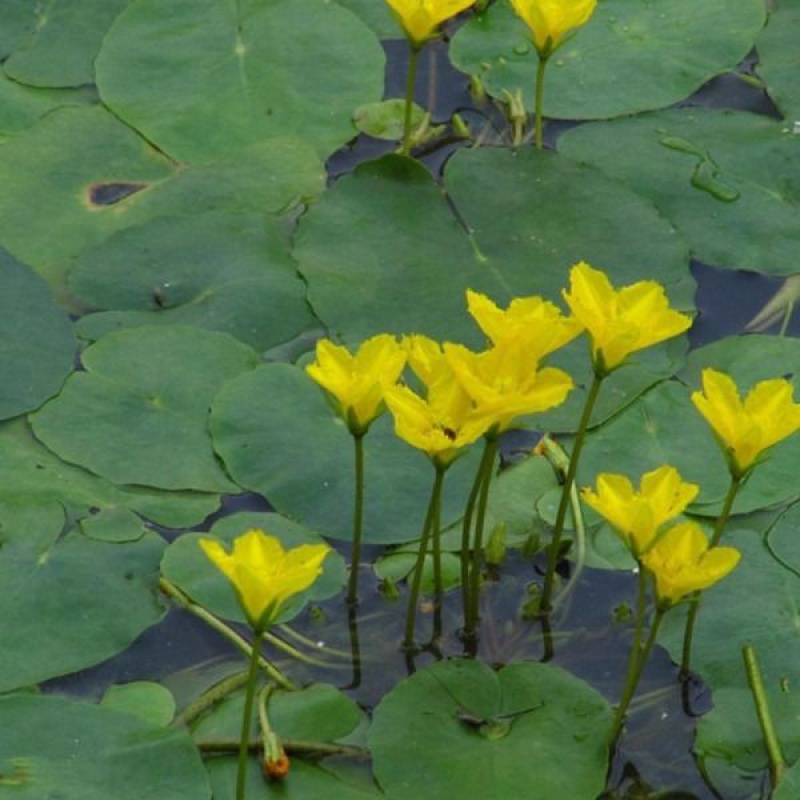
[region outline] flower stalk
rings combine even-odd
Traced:
[[[236,800],[245,800],[246,777],[250,735],[252,720],[253,703],[258,679],[258,658],[263,640],[263,631],[257,630],[253,644],[246,687],[245,702],[239,744],[236,787]]]
[[[549,613],[552,607],[552,597],[555,574],[571,491],[575,478],[580,457],[591,417],[603,378],[603,375],[595,371],[583,410],[563,487],[555,521],[551,542],[548,553],[548,561],[542,591],[540,608],[543,613]]]
[[[363,445],[364,433],[353,433],[354,453],[355,477],[354,502],[353,534],[350,571],[346,601],[350,606],[358,603],[358,582],[361,554],[363,519],[364,473],[364,449]]]
[[[420,47],[412,44],[410,46],[405,96],[404,123],[404,129],[402,147],[401,151],[403,155],[409,155],[412,148],[412,115],[414,100],[416,81],[416,74],[420,51]]]

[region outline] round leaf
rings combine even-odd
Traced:
[[[193,599],[216,615],[240,622],[246,622],[235,592],[227,578],[214,566],[199,546],[199,540],[210,537],[204,534],[184,534],[167,548],[162,565],[164,577],[176,584]],[[323,544],[320,536],[277,514],[240,513],[223,518],[211,528],[210,535],[219,540],[229,552],[233,540],[252,528],[259,528],[279,539],[285,548],[297,547],[302,544]],[[323,564],[323,572],[310,588],[287,601],[276,621],[285,622],[297,616],[309,602],[324,600],[338,593],[346,581],[346,569],[343,557],[334,551],[327,555]]]
[[[632,3],[628,0],[606,0],[598,6],[588,23],[552,56],[547,70],[544,115],[561,119],[608,118],[672,105],[694,92],[714,76],[735,68],[751,49],[764,21],[764,6],[762,0],[707,0],[700,6],[693,0],[661,0],[657,3]],[[478,75],[493,96],[502,98],[504,88],[513,94],[522,87],[526,108],[534,110],[534,86],[538,58],[527,27],[513,12],[507,2],[497,2],[463,26],[454,39],[451,51],[454,64],[463,71]]]
[[[336,539],[351,539],[354,487],[353,440],[342,420],[335,415],[319,387],[300,368],[283,364],[268,364],[230,383],[216,398],[212,412],[212,430],[215,447],[238,484],[264,495],[278,511],[321,533]],[[408,541],[419,538],[435,472],[424,456],[395,437],[390,419],[386,415],[375,422],[364,440],[365,462],[365,502],[363,540],[374,544]],[[450,468],[445,479],[442,515],[443,525],[453,522],[462,512],[476,468],[478,450],[474,449]],[[309,452],[313,457],[286,457]]]
[[[111,507],[100,509],[97,513],[85,518],[80,521],[80,527],[84,534],[90,538],[104,541],[119,542],[136,541],[144,535],[145,530],[139,517],[128,509],[119,507]]]
[[[402,800],[423,797],[433,800],[484,798],[496,796],[500,786],[505,796],[549,800],[555,797],[595,798],[604,788],[608,754],[605,746],[611,719],[609,704],[585,683],[551,664],[513,663],[497,673],[478,661],[456,660],[440,663],[419,672],[390,691],[376,708],[369,734],[376,777],[389,800]]]
[[[254,215],[213,213],[187,217],[160,217],[150,222],[121,231],[98,246],[83,253],[69,277],[69,288],[80,301],[94,309],[111,311],[84,316],[77,325],[81,336],[95,339],[115,329],[152,324],[185,324],[225,332],[261,351],[290,340],[311,323],[312,318],[305,300],[305,288],[286,252],[285,237],[273,220]]]
[[[770,4],[770,13],[767,25],[757,39],[757,49],[759,58],[757,70],[760,76],[765,80],[769,94],[779,107],[789,121],[800,120],[800,94],[796,79],[798,62],[797,43],[795,34],[800,24],[800,8],[789,0],[778,0]]]
[[[142,681],[111,686],[105,693],[101,702],[103,706],[131,714],[159,727],[166,727],[173,719],[175,712],[175,701],[169,690],[156,683]]]
[[[94,83],[94,61],[103,38],[114,19],[128,4],[130,0],[82,0],[77,3],[54,2],[42,9],[38,18],[35,33],[5,61],[4,70],[9,77],[23,84],[45,87],[61,87],[78,86]]]
[[[164,542],[152,532],[133,543],[119,544],[91,540],[75,532],[50,545],[32,547],[31,543],[16,537],[0,549],[0,601],[5,612],[0,621],[0,634],[6,648],[0,667],[0,691],[6,691],[76,671],[100,662],[125,649],[145,630],[161,618],[164,611],[153,592]]]
[[[690,243],[695,256],[706,263],[732,268],[753,270],[775,275],[788,275],[797,272],[799,240],[796,192],[785,176],[800,171],[800,150],[789,126],[765,117],[742,112],[683,108],[639,118],[581,127],[565,134],[559,141],[560,152],[592,164],[649,198]]]
[[[293,139],[263,141],[244,151],[192,168],[176,166],[101,106],[82,108],[65,108],[49,113],[23,137],[17,136],[0,147],[0,179],[7,190],[0,197],[0,240],[11,253],[34,268],[63,293],[63,276],[76,256],[120,229],[163,215],[204,213],[213,210],[247,211],[276,213],[300,199],[312,196],[323,189],[323,175],[319,160],[310,146]]]
[[[198,163],[234,151],[266,138],[293,133],[312,143],[324,157],[356,135],[351,119],[355,106],[380,99],[383,86],[384,55],[375,37],[354,15],[335,4],[316,0],[277,0],[241,11],[234,0],[195,0],[190,4],[169,0],[135,0],[117,19],[106,38],[95,66],[102,99],[115,113],[176,159]]]
[[[85,470],[62,461],[35,439],[22,421],[0,424],[0,500],[38,504],[54,502],[61,504],[72,514],[78,516],[85,514],[89,509],[109,509],[120,506],[132,509],[148,519],[171,528],[180,528],[199,523],[219,506],[219,495],[184,492],[165,492],[137,487],[118,487]]]
[[[64,459],[83,466],[115,483],[130,483],[169,489],[190,489],[202,491],[237,491],[214,458],[207,429],[208,410],[214,395],[227,380],[254,367],[258,360],[254,351],[224,334],[176,326],[139,328],[110,334],[83,352],[84,372],[73,374],[59,396],[31,418],[35,433],[46,445]]]
[[[0,249],[0,274],[4,291],[0,295],[0,373],[4,376],[0,386],[0,420],[19,415],[36,408],[58,391],[72,367],[77,342],[65,311],[56,305],[48,288],[42,279]]]
[[[14,695],[0,699],[0,761],[3,765],[4,788],[21,800],[40,800],[57,797],[61,800],[142,800],[209,800],[210,790],[200,757],[186,733],[176,730],[167,731],[123,712],[53,696]]]
[[[643,273],[667,285],[673,300],[686,308],[692,284],[687,272],[687,252],[674,231],[648,202],[598,172],[551,153],[514,152],[486,148],[455,153],[444,172],[447,191],[461,217],[459,221],[426,170],[411,160],[392,155],[365,165],[338,181],[300,222],[294,254],[309,285],[309,301],[328,327],[347,341],[356,342],[383,330],[399,333],[421,332],[431,336],[476,345],[482,340],[465,310],[465,288],[484,292],[503,305],[515,295],[541,294],[559,301],[568,267],[583,258],[606,270],[617,285],[641,280]],[[464,224],[475,234],[469,239]]]

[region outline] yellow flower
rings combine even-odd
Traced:
[[[569,32],[585,24],[594,12],[597,0],[510,0],[515,11],[531,29],[535,45],[541,57],[547,58],[561,45]]]
[[[729,375],[712,369],[705,369],[702,374],[703,390],[692,393],[692,402],[711,427],[725,452],[731,474],[736,477],[741,477],[756,464],[767,449],[800,429],[800,404],[793,403],[793,388],[791,383],[784,379],[765,380],[756,384],[742,403],[735,383]]]
[[[251,529],[234,540],[232,553],[228,553],[219,542],[213,539],[201,539],[199,543],[205,554],[233,585],[240,603],[250,624],[258,631],[263,631],[270,622],[275,619],[286,600],[310,587],[322,572],[322,563],[331,549],[327,544],[303,545],[284,551],[280,540],[258,529]]]
[[[597,478],[597,493],[586,487],[582,492],[583,499],[613,526],[637,560],[652,544],[661,525],[680,514],[696,496],[699,490],[697,485],[684,482],[676,469],[666,465],[642,475],[639,492],[635,490],[627,477],[619,474],[601,473]]]
[[[537,296],[513,299],[506,310],[502,310],[486,296],[468,289],[467,294],[468,310],[486,336],[495,345],[508,340],[524,341],[532,357],[538,359],[562,347],[578,335],[584,328],[575,317],[566,317],[556,305]]]
[[[663,287],[655,281],[643,281],[615,290],[604,273],[593,268],[584,261],[572,266],[570,292],[563,291],[563,295],[573,314],[586,328],[591,339],[593,364],[596,372],[603,377],[621,365],[630,354],[673,337],[687,330],[691,324],[691,318],[670,308]]]
[[[707,537],[699,525],[693,522],[683,522],[672,527],[659,537],[642,559],[643,563],[655,578],[657,603],[662,608],[674,605],[682,599],[696,591],[707,589],[732,571],[740,559],[740,552],[730,547],[708,547]]]
[[[475,404],[474,418],[485,420],[488,429],[494,434],[507,430],[518,416],[544,411],[562,403],[573,386],[572,378],[561,370],[553,368],[538,369],[537,359],[531,357],[519,343],[501,343],[481,353],[475,353],[461,345],[446,343],[443,348],[448,362],[460,384]]]
[[[409,364],[426,386],[428,395],[423,399],[406,386],[386,387],[385,392],[386,403],[394,417],[396,434],[412,446],[424,452],[440,467],[446,467],[459,455],[459,451],[482,436],[488,428],[488,420],[474,417],[472,401],[457,380],[439,344],[425,336],[411,336],[403,340],[409,354]]]
[[[475,0],[386,0],[395,17],[403,28],[413,47],[418,48],[427,40],[435,36],[439,25],[470,7]]]
[[[306,372],[330,394],[335,401],[337,409],[354,435],[363,435],[374,420],[383,410],[383,385],[396,383],[405,365],[406,353],[393,336],[382,333],[363,342],[354,356],[344,347],[336,345],[327,340],[319,340],[316,349],[316,361],[306,366]]]

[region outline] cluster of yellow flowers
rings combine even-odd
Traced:
[[[594,11],[597,0],[512,0],[513,9],[529,27],[538,52],[550,54],[561,44],[570,32],[586,23]],[[440,25],[472,6],[476,0],[385,0],[405,32],[412,46],[417,47],[436,35]]]
[[[382,334],[364,342],[355,355],[325,339],[317,344],[317,360],[306,368],[309,375],[327,390],[354,435],[363,433],[387,405],[394,416],[397,435],[441,464],[451,463],[461,449],[484,435],[494,436],[510,428],[518,417],[550,409],[562,403],[574,385],[571,377],[562,370],[541,365],[541,360],[586,330],[591,338],[593,363],[597,373],[605,375],[622,365],[629,354],[685,331],[692,320],[669,307],[662,286],[652,281],[643,281],[616,291],[605,274],[582,261],[571,268],[570,289],[562,294],[573,315],[566,317],[556,305],[539,297],[516,298],[503,310],[484,295],[467,290],[468,310],[491,344],[483,352],[474,352],[460,344],[436,342],[421,335],[406,336],[399,344],[392,335]],[[424,398],[398,382],[406,360],[427,391]]]

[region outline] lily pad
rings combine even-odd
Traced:
[[[800,239],[797,222],[798,189],[788,177],[800,170],[800,151],[789,127],[775,120],[743,112],[682,108],[638,118],[582,127],[567,133],[559,140],[559,149],[566,155],[597,166],[611,177],[622,181],[652,201],[690,243],[694,256],[706,263],[729,268],[747,269],[774,275],[796,274]]]
[[[402,138],[404,130],[405,100],[397,98],[361,106],[355,110],[353,118],[358,130],[375,138],[393,141]],[[412,130],[418,128],[422,123],[427,112],[415,103],[412,106],[411,124]]]
[[[348,342],[357,342],[382,330],[398,333],[421,332],[431,336],[476,345],[482,340],[466,311],[465,288],[485,292],[502,304],[516,295],[541,294],[556,301],[567,284],[567,268],[583,258],[608,271],[615,284],[626,284],[647,276],[665,283],[675,302],[684,307],[691,304],[692,283],[687,270],[687,252],[679,237],[647,201],[597,171],[551,153],[483,149],[457,152],[449,161],[444,175],[448,195],[458,211],[458,219],[426,170],[409,159],[393,155],[362,166],[336,183],[300,222],[294,254],[309,285],[309,302],[329,328]]]
[[[97,80],[103,101],[117,114],[173,158],[196,163],[236,151],[266,138],[294,134],[312,143],[323,158],[356,135],[351,119],[354,107],[380,99],[383,87],[384,55],[373,33],[350,12],[324,0],[280,0],[240,10],[235,0],[197,0],[189,5],[172,0],[134,0],[111,27],[96,62]]]
[[[92,89],[41,89],[24,86],[9,79],[0,72],[0,139],[12,136],[29,127],[46,114],[61,106],[84,105],[97,99]]]
[[[139,517],[127,508],[117,507],[111,507],[98,510],[96,514],[83,518],[80,522],[81,529],[87,537],[103,541],[118,542],[136,541],[144,535],[145,529]]]
[[[23,45],[14,51],[5,62],[4,69],[7,75],[20,83],[43,87],[68,87],[94,83],[94,60],[100,48],[101,41],[115,18],[128,4],[130,0],[82,0],[78,3],[55,0],[37,7],[36,30]]]
[[[404,548],[396,552],[392,552],[380,557],[374,564],[374,571],[378,578],[395,583],[409,576],[416,564],[418,548],[410,549]],[[444,591],[460,585],[460,577],[461,563],[460,556],[446,552],[441,555],[442,583]],[[426,594],[432,594],[435,588],[433,558],[427,553],[424,560],[421,582],[421,591]]]
[[[7,533],[0,554],[0,600],[5,611],[0,621],[0,630],[6,649],[0,668],[0,692],[36,683],[96,664],[127,648],[142,632],[159,621],[165,610],[154,593],[164,542],[151,532],[134,543],[120,544],[96,541],[74,532],[61,539],[45,544],[40,537],[28,538]]]
[[[84,351],[82,358],[86,372],[73,373],[59,396],[30,418],[37,437],[63,459],[80,465],[114,482],[170,489],[237,492],[237,488],[227,477],[214,457],[207,428],[208,411],[213,397],[224,382],[256,366],[258,359],[254,351],[225,334],[179,326],[159,327],[150,326],[110,334]]]
[[[187,492],[168,492],[129,486],[116,486],[81,468],[62,461],[33,437],[26,423],[20,420],[0,425],[0,501],[26,502],[36,504],[56,502],[63,505],[71,515],[83,516],[91,509],[112,509],[119,506],[133,509],[146,518],[170,528],[180,528],[199,523],[219,506],[219,495]]]
[[[552,56],[547,72],[544,106],[545,116],[563,119],[607,118],[670,106],[688,96],[716,75],[730,71],[747,55],[764,23],[765,12],[762,0],[708,0],[701,5],[691,0],[662,0],[657,3],[632,3],[627,0],[607,0],[598,6],[589,22]],[[452,61],[461,70],[478,76],[494,97],[502,97],[504,88],[513,93],[522,87],[526,109],[534,109],[534,89],[537,58],[527,26],[514,14],[506,0],[501,0],[468,22],[455,37],[451,49]]]
[[[77,342],[70,322],[65,311],[57,306],[45,282],[28,268],[19,263],[0,248],[0,274],[2,278],[3,291],[0,295],[0,373],[3,377],[0,387],[0,420],[14,417],[36,408],[58,391],[72,368]]]
[[[176,584],[194,600],[215,614],[242,623],[247,622],[231,584],[211,562],[199,546],[199,541],[210,536],[216,538],[229,550],[233,540],[251,528],[259,528],[278,538],[286,548],[307,544],[319,544],[324,542],[320,536],[275,513],[238,513],[216,522],[208,534],[184,534],[167,548],[162,564],[163,576]],[[309,602],[324,600],[338,593],[346,581],[346,568],[342,555],[331,551],[324,560],[322,573],[309,589],[291,598],[283,607],[277,621],[286,622],[298,615]]]
[[[284,364],[268,364],[227,384],[214,401],[211,424],[215,447],[238,484],[264,495],[278,511],[327,536],[348,541],[352,535],[353,501],[353,440],[341,419],[335,415],[320,389],[300,368]],[[375,422],[364,440],[365,460],[365,496],[364,541],[374,543],[404,542],[419,538],[435,472],[425,457],[398,439],[387,415]],[[445,525],[456,520],[462,512],[476,469],[477,450],[473,450],[450,468],[445,481],[442,518]]]
[[[78,324],[79,335],[94,340],[113,330],[150,324],[184,324],[225,332],[261,351],[290,340],[313,322],[305,297],[305,287],[288,255],[286,238],[274,220],[255,215],[210,213],[187,217],[160,217],[142,225],[123,230],[81,256],[69,278],[69,288],[78,300],[91,308],[111,311],[84,316]]]
[[[278,213],[299,199],[317,194],[324,186],[320,161],[310,146],[291,138],[259,143],[249,150],[191,168],[176,166],[102,107],[56,109],[27,131],[26,136],[13,138],[0,147],[0,177],[6,189],[0,198],[0,240],[13,255],[35,269],[63,294],[64,274],[81,251],[98,244],[118,230],[162,215],[203,213],[214,210],[246,211]],[[38,210],[33,216],[28,210],[33,206]]]
[[[768,92],[790,123],[800,119],[800,94],[796,80],[797,70],[800,64],[795,33],[800,25],[800,8],[790,0],[773,0],[770,5],[770,12],[767,25],[759,36],[756,43],[759,59],[757,71],[766,83]]]
[[[101,702],[103,706],[131,714],[159,727],[165,727],[172,721],[175,711],[175,701],[169,690],[157,683],[142,681],[123,684],[114,684],[105,693]]]
[[[0,28],[0,59],[4,59],[14,50],[18,47],[35,31],[37,22],[37,7],[28,0],[6,0],[3,5],[3,24]]]
[[[105,800],[112,796],[121,800],[209,800],[210,790],[199,754],[184,731],[162,729],[121,711],[53,696],[14,695],[0,699],[0,761],[5,789],[21,800],[40,800],[59,797],[63,800]]]
[[[419,672],[390,691],[376,708],[369,734],[376,777],[389,800],[404,800],[423,796],[429,800],[475,799],[495,796],[500,786],[505,796],[545,800],[560,797],[595,798],[604,788],[608,754],[605,744],[612,716],[607,702],[585,683],[555,666],[537,663],[514,663],[497,672],[479,662],[453,659]]]
[[[388,5],[384,3],[377,4],[372,0],[338,0],[339,5],[350,10],[372,29],[380,39],[405,38],[402,29],[397,21],[393,17]]]

